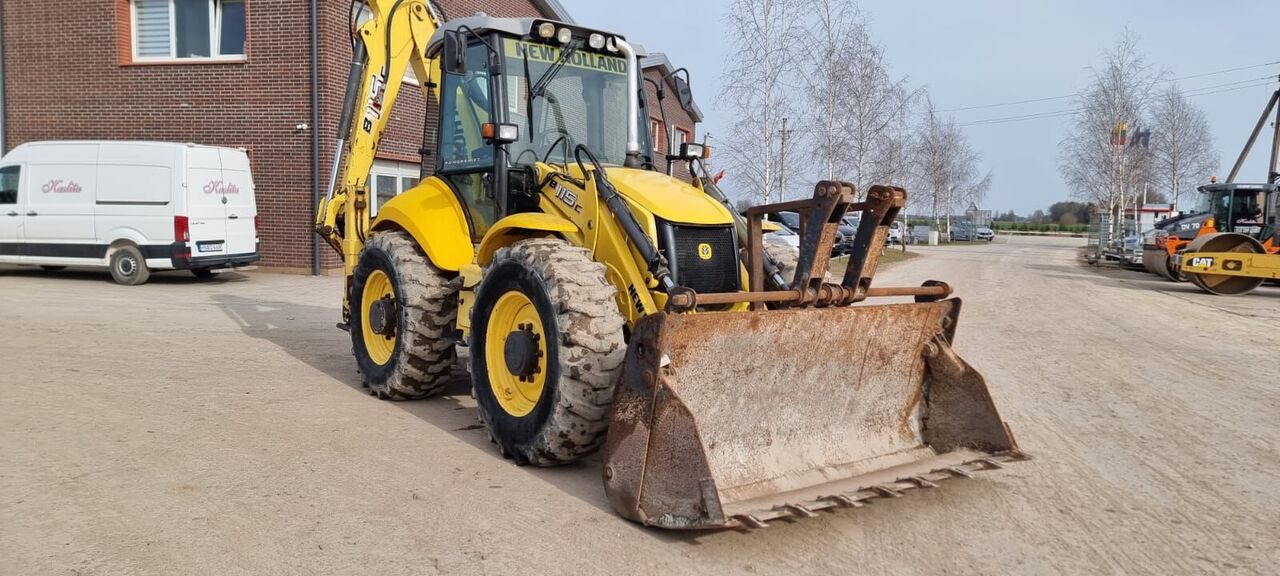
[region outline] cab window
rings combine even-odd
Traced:
[[[18,192],[20,169],[17,165],[16,166],[0,167],[0,205],[15,205],[18,201]]]

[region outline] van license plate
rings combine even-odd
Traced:
[[[210,252],[219,252],[223,251],[224,245],[224,241],[218,241],[214,242],[197,242],[197,251],[203,253]]]

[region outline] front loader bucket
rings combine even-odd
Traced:
[[[608,497],[618,514],[644,524],[668,528],[762,527],[771,519],[810,516],[823,509],[860,506],[871,498],[899,496],[905,490],[933,487],[940,480],[998,467],[1003,463],[1024,458],[998,414],[981,376],[950,350],[961,301],[953,299],[934,302],[742,312],[653,315],[637,322],[617,390],[605,453],[605,484]]]

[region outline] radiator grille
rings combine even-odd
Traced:
[[[737,244],[733,228],[729,226],[689,226],[661,222],[660,227],[661,247],[665,252],[676,283],[701,293],[732,292],[740,290],[740,274]],[[710,251],[710,258],[705,258],[707,247]]]

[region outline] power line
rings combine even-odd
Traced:
[[[1040,98],[954,108],[939,110],[937,112],[955,112],[1017,105],[1066,99],[1078,96],[1082,93],[1078,91],[1070,94]],[[1166,83],[1228,73],[1277,65],[1280,61],[1273,61],[1264,63],[1252,65],[1219,70],[1174,78],[1161,81]]]
[[[1257,78],[1202,87],[1184,91],[1184,96],[1191,97],[1215,94],[1259,87],[1268,85],[1280,77],[1272,76],[1266,76]],[[989,118],[960,123],[957,126],[974,126],[1005,123],[1068,116],[1078,113],[1083,109],[1076,109],[1052,111],[1012,116]]]
[[[1076,97],[1081,93],[1078,92],[1066,95],[1041,98],[999,103],[948,109],[938,110],[938,113],[963,111],[1008,106],[1031,103],[1050,101]]]
[[[1280,80],[1280,76],[1270,75],[1262,77],[1232,82],[1184,90],[1183,95],[1191,95],[1191,93],[1218,88],[1262,81],[1266,84],[1276,80]]]
[[[1069,116],[1078,113],[1083,109],[1078,109],[1061,110],[1016,116],[992,118],[962,123],[957,125],[961,127],[994,124],[998,124],[1031,120]]]
[[[1260,87],[1271,85],[1273,83],[1268,81],[1250,85],[1224,89],[1194,94],[1188,94],[1187,97],[1194,97],[1229,92]]]

